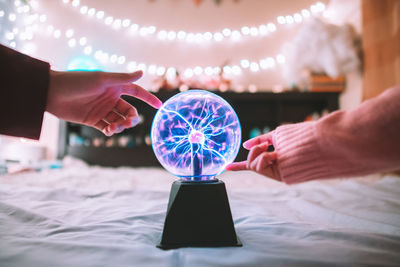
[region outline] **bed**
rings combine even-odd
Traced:
[[[243,247],[203,248],[183,248],[164,251],[155,247],[161,235],[171,184],[175,178],[161,168],[110,168],[87,165],[81,161],[67,157],[63,169],[0,175],[0,266],[314,266],[340,266],[359,265],[392,266],[400,265],[400,178],[394,175],[374,175],[352,179],[341,179],[311,182],[290,186],[278,183],[250,172],[223,173],[220,177],[226,184],[237,234],[243,243]]]

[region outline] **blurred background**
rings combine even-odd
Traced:
[[[165,99],[178,92],[196,88],[214,91],[228,100],[237,111],[242,123],[244,140],[261,133],[271,130],[282,123],[316,119],[336,109],[350,109],[358,105],[363,97],[363,85],[361,47],[363,2],[359,0],[332,0],[328,1],[300,0],[263,1],[257,0],[128,0],[110,1],[97,0],[0,0],[0,43],[37,58],[48,61],[54,70],[96,70],[126,72],[140,69],[144,71],[144,77],[137,83]],[[72,152],[73,147],[117,147],[121,149],[143,145],[149,146],[148,133],[153,114],[148,107],[132,100],[142,114],[143,125],[112,140],[104,138],[101,134],[79,126],[62,122],[50,114],[46,114],[40,140],[36,141],[0,136],[0,154],[2,159],[30,162],[38,160],[54,160]],[[110,149],[96,155],[111,155]],[[255,115],[259,117],[257,122],[250,119]],[[260,113],[251,112],[257,107]],[[258,122],[270,120],[270,124]]]

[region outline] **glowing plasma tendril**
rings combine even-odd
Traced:
[[[241,133],[240,124],[236,114],[232,108],[224,99],[210,92],[198,90],[192,90],[178,94],[168,100],[160,109],[154,118],[151,135],[153,149],[160,163],[171,173],[184,179],[199,180],[205,180],[212,179],[224,170],[225,166],[233,161],[236,156],[240,146],[241,138]]]

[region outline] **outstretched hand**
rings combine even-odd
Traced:
[[[277,152],[268,152],[268,147],[273,144],[272,139],[274,131],[267,133],[251,139],[243,143],[243,147],[249,151],[249,153],[246,161],[236,162],[229,164],[226,168],[226,170],[236,171],[245,170],[251,170],[263,175],[279,181],[281,181],[279,170],[277,164]]]
[[[132,83],[142,77],[142,71],[138,71],[131,73],[110,73],[98,71],[96,72],[78,71],[64,72],[51,71],[50,76],[50,83],[47,101],[47,111],[62,119],[73,122],[83,124],[94,127],[109,136],[115,133],[121,132],[126,128],[134,127],[139,121],[137,109],[121,98],[121,95],[129,95],[142,100],[155,108],[161,107],[162,103],[159,99],[138,85]]]

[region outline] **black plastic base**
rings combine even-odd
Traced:
[[[222,181],[216,180],[211,182],[201,182],[175,181],[172,185],[163,232],[160,243],[156,246],[162,249],[172,249],[182,247],[212,247],[235,246],[243,246],[236,235],[233,222],[225,185]]]

